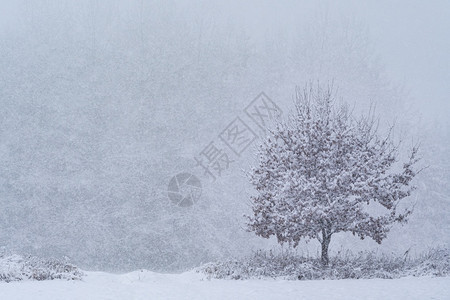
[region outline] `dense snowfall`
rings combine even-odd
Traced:
[[[111,295],[94,290],[97,284],[105,284],[117,298],[129,298],[153,290],[151,295],[178,298],[220,296],[220,289],[232,289],[242,298],[273,298],[269,290],[285,287],[288,298],[304,289],[303,297],[367,298],[367,289],[382,289],[371,298],[386,298],[383,289],[392,291],[391,298],[446,298],[448,278],[407,278],[389,282],[364,280],[354,296],[337,291],[355,287],[355,282],[285,283],[279,278],[271,282],[222,283],[206,277],[256,280],[261,260],[254,266],[255,253],[281,253],[295,244],[295,257],[279,269],[311,270],[311,280],[323,275],[312,260],[304,264],[304,257],[317,259],[324,244],[316,229],[308,231],[284,224],[278,236],[255,212],[258,178],[248,181],[249,171],[258,166],[262,145],[279,118],[285,120],[295,109],[296,87],[333,85],[337,103],[346,102],[352,116],[378,114],[377,130],[383,137],[390,133],[397,152],[398,173],[411,157],[411,149],[419,148],[418,173],[412,181],[415,191],[386,185],[379,203],[399,213],[390,219],[409,222],[403,226],[380,225],[353,207],[340,207],[360,214],[343,226],[333,228],[333,237],[326,246],[331,262],[347,250],[354,252],[349,261],[365,270],[359,261],[377,252],[375,273],[389,277],[398,270],[404,276],[446,276],[449,270],[450,216],[450,105],[448,100],[450,76],[449,2],[383,1],[371,3],[349,0],[338,3],[331,1],[224,1],[188,0],[150,1],[136,0],[24,1],[0,0],[0,281],[14,281],[6,285],[0,282],[0,294],[12,298],[61,298],[64,293],[80,289],[73,297],[88,294],[93,298],[107,298]],[[331,190],[338,186],[350,192],[345,179],[360,166],[348,173],[324,168],[321,172],[338,176],[340,181],[326,181]],[[283,173],[285,181],[274,184],[292,196],[299,179]],[[346,265],[325,278],[348,278]],[[23,282],[32,279],[72,279],[49,283]],[[185,294],[169,290],[179,285],[193,289]],[[180,275],[164,275],[151,272],[188,272]],[[132,272],[122,276],[94,271],[121,273]],[[192,272],[193,268],[201,268],[203,275]],[[289,234],[301,232],[301,240]],[[278,146],[269,142],[267,151]],[[324,294],[313,294],[317,287]],[[391,262],[399,268],[388,269]],[[358,193],[368,187],[361,184]]]

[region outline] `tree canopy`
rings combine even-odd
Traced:
[[[316,239],[322,244],[322,262],[328,264],[328,248],[332,234],[340,232],[350,232],[362,239],[369,237],[379,243],[386,237],[393,223],[405,223],[413,210],[407,209],[400,212],[397,206],[400,200],[410,195],[415,188],[410,184],[417,172],[412,168],[418,160],[417,155],[418,147],[413,147],[407,161],[398,169],[397,165],[399,154],[399,144],[395,144],[392,137],[392,128],[386,136],[382,137],[378,132],[377,122],[372,113],[358,119],[354,118],[346,104],[338,104],[334,99],[330,88],[326,89],[309,87],[302,90],[297,90],[295,109],[286,121],[279,121],[260,146],[258,152],[259,163],[250,171],[250,179],[256,190],[256,195],[251,197],[253,215],[248,217],[248,229],[263,237],[276,236],[279,243],[287,243],[296,247],[301,239]],[[383,207],[384,213],[378,214],[371,213],[367,206],[372,203],[377,203]]]

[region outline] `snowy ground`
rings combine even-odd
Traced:
[[[161,274],[145,271],[138,271],[121,275],[98,272],[86,272],[87,276],[81,281],[65,281],[61,280],[47,281],[0,282],[0,299],[7,299],[127,299],[290,299],[450,299],[450,277],[437,278],[425,277],[413,277],[398,279],[344,280],[303,281],[259,280],[234,281],[230,280],[206,280],[202,275],[191,272],[180,274]]]

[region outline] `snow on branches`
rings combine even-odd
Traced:
[[[386,137],[380,137],[375,119],[372,115],[355,119],[351,114],[347,105],[335,103],[330,90],[308,88],[301,91],[297,90],[295,109],[287,121],[280,121],[260,146],[258,152],[259,164],[250,171],[250,180],[257,192],[251,199],[252,203],[253,215],[248,217],[248,229],[263,237],[276,236],[279,243],[288,243],[296,247],[301,239],[317,239],[322,245],[322,262],[328,264],[328,247],[332,234],[340,232],[351,232],[363,239],[368,236],[379,243],[385,238],[394,222],[405,223],[412,210],[398,212],[397,205],[400,200],[410,195],[414,188],[410,184],[416,173],[413,167],[418,160],[417,156],[418,148],[413,146],[408,161],[404,163],[401,172],[394,172],[394,165],[398,160],[399,148],[394,143],[390,132]],[[371,215],[364,206],[376,202],[385,208],[385,213],[379,216]]]

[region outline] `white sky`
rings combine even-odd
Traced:
[[[234,5],[237,11],[247,14],[263,10],[266,18],[275,18],[282,22],[284,17],[279,15],[284,11],[293,16],[290,6],[298,10],[303,6],[307,10],[311,5],[329,9],[350,17],[354,16],[366,23],[370,31],[372,41],[376,51],[385,64],[386,70],[393,80],[404,84],[425,116],[433,118],[437,117],[449,120],[450,113],[450,0],[433,0],[429,1],[415,0],[386,0],[368,1],[348,0],[338,1],[324,0],[320,1],[286,1],[285,4],[265,1],[250,1],[244,4],[240,3]],[[0,0],[0,35],[5,28],[9,30],[18,25],[15,19],[20,1]],[[214,1],[207,6],[216,6],[220,2]],[[303,12],[299,11],[300,18]],[[230,5],[223,3],[219,5]]]
[[[419,1],[421,0],[398,1],[377,0],[379,1],[346,1],[352,4],[356,15],[360,16],[367,24],[370,30],[373,44],[386,66],[386,70],[393,79],[402,82],[410,91],[425,116],[432,117],[442,117],[448,120],[450,115],[450,1],[446,0]]]

